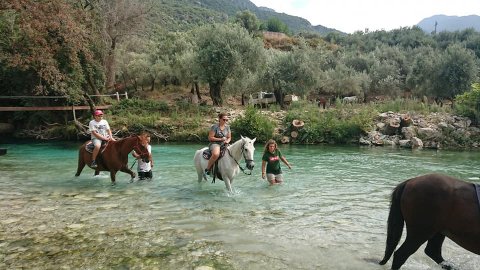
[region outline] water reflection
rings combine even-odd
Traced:
[[[371,259],[379,260],[383,256],[390,191],[396,184],[410,177],[429,172],[441,172],[465,179],[478,176],[478,154],[473,152],[413,151],[384,148],[335,147],[327,146],[282,146],[282,151],[293,166],[293,170],[284,169],[286,182],[283,186],[268,187],[257,167],[252,176],[240,175],[234,180],[236,195],[228,196],[222,183],[198,185],[193,165],[193,153],[200,145],[172,144],[153,146],[153,154],[156,160],[153,181],[129,183],[129,176],[119,172],[116,186],[111,187],[108,174],[93,178],[93,171],[85,169],[80,177],[75,178],[78,144],[35,144],[8,145],[8,155],[0,157],[0,210],[3,216],[0,222],[0,268],[56,269],[60,268],[85,269],[190,269],[202,266],[209,266],[218,269],[386,269],[373,263]],[[447,240],[444,246],[444,256],[463,269],[480,269],[480,259]],[[406,262],[405,269],[436,269],[436,265],[422,253],[422,248]],[[260,160],[261,150],[257,150],[256,160]]]

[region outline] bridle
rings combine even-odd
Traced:
[[[142,157],[148,157],[149,155],[148,149],[144,146],[139,143],[140,141],[140,137],[138,136],[136,136],[137,138],[135,146],[133,148],[134,151]],[[142,151],[141,148],[142,145],[145,150],[146,148],[146,151]]]
[[[232,155],[228,147],[227,146],[227,151],[229,155],[235,162],[239,167],[242,172],[247,175],[251,175],[252,174],[252,170],[249,170],[249,172],[245,172],[245,170],[239,163]],[[244,150],[245,144],[246,144],[244,141],[241,147],[242,155],[246,162],[246,163],[250,162],[254,162],[253,161],[252,159],[246,159],[248,158],[244,155],[246,154]]]

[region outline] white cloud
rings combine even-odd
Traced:
[[[364,30],[367,28],[372,31],[381,29],[390,30],[402,27],[407,27],[415,25],[423,19],[438,14],[449,15],[463,16],[475,14],[479,16],[480,10],[480,0],[405,0],[401,1],[383,0],[327,0],[251,0],[255,5],[268,7],[273,9],[278,12],[282,12],[291,15],[302,17],[310,21],[314,25],[321,25],[349,33],[359,30]]]

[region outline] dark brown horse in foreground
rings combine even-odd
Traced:
[[[388,221],[386,248],[384,257],[380,264],[385,264],[391,256],[400,240],[405,222],[407,234],[405,241],[394,254],[393,258],[392,269],[399,269],[412,254],[424,243],[428,241],[425,252],[429,257],[446,269],[451,269],[451,265],[445,264],[441,252],[443,242],[446,236],[462,247],[472,252],[480,255],[480,210],[479,201],[473,184],[444,175],[430,174],[410,179],[398,185],[392,193],[391,206]]]
[[[132,136],[116,141],[110,141],[106,146],[104,151],[98,155],[96,160],[98,165],[95,169],[95,176],[101,171],[110,171],[110,175],[112,184],[115,184],[117,170],[130,174],[132,178],[135,178],[135,173],[128,168],[128,155],[134,149],[142,158],[152,160],[146,147],[147,143],[147,137],[142,135],[143,136]],[[85,147],[88,142],[87,142],[80,147],[79,152],[78,167],[75,176],[79,176],[86,165],[90,166],[92,160],[91,153],[86,151]]]

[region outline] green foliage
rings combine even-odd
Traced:
[[[196,63],[200,67],[199,71],[199,75],[201,79],[209,84],[211,96],[214,105],[223,105],[222,92],[222,87],[227,79],[253,72],[262,66],[257,63],[262,62],[264,51],[261,41],[253,38],[245,29],[238,25],[230,25],[214,24],[199,28],[196,34],[196,41],[198,54],[196,56]]]
[[[306,144],[327,143],[347,143],[357,141],[362,134],[372,129],[374,116],[378,114],[373,108],[364,106],[358,108],[350,106],[346,106],[342,108],[320,111],[314,103],[309,105],[305,105],[302,109],[289,111],[285,119],[287,125],[295,119],[302,120],[305,124],[303,128],[299,130],[299,134],[294,143]]]
[[[279,19],[276,17],[271,17],[273,18],[269,18],[267,22],[265,24],[264,29],[271,32],[278,32],[288,34],[290,32],[287,25]]]
[[[474,83],[471,90],[460,95],[455,98],[455,112],[460,115],[468,117],[476,124],[480,123],[480,83]]]
[[[403,113],[414,112],[422,114],[437,113],[437,112],[450,113],[452,108],[448,106],[441,106],[435,103],[425,103],[419,100],[415,99],[406,99],[396,98],[398,99],[381,102],[383,103],[374,104],[375,109],[380,112],[385,112],[390,111],[399,112]]]
[[[262,115],[258,110],[251,106],[246,108],[245,115],[237,118],[231,125],[233,135],[239,138],[240,135],[245,136],[252,138],[257,138],[257,142],[265,142],[272,138],[274,130],[276,124],[267,117]]]
[[[148,99],[144,100],[138,99],[123,99],[118,103],[113,105],[111,109],[111,114],[135,114],[142,115],[146,114],[147,115],[153,112],[157,112],[161,114],[163,113],[166,114],[170,112],[170,108],[167,103],[163,101],[159,101]]]
[[[17,94],[40,95],[62,95],[79,96],[83,92],[87,77],[94,77],[94,74],[88,74],[88,67],[96,65],[100,60],[93,59],[93,39],[97,36],[94,30],[86,24],[87,14],[77,6],[65,1],[56,0],[48,1],[26,1],[12,0],[6,5],[8,12],[0,12],[0,28],[3,37],[0,41],[0,83],[0,95],[6,91]]]
[[[256,32],[259,28],[259,22],[255,14],[247,10],[243,10],[245,11],[239,12],[237,13],[235,17],[234,21],[239,24],[244,28],[251,34]]]

